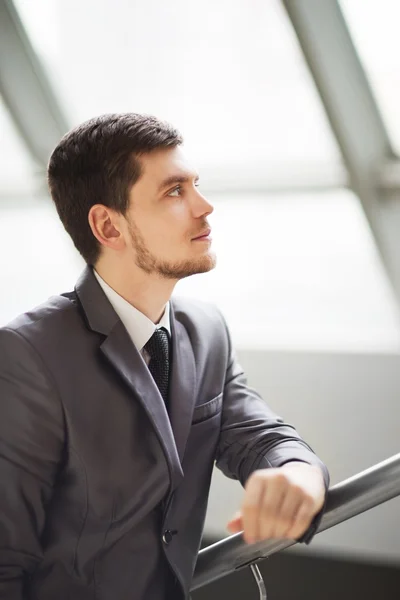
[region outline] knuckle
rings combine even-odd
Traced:
[[[311,512],[313,510],[314,506],[314,501],[313,497],[307,494],[308,495],[305,495],[303,499],[302,508],[303,512],[307,513],[307,514]]]
[[[304,502],[311,505],[314,503],[314,499],[313,495],[308,492],[303,492],[303,496]]]
[[[298,526],[302,526],[307,525],[307,526],[311,523],[312,517],[311,513],[307,512],[302,512],[302,513],[298,515],[295,521],[295,525]]]
[[[281,520],[289,525],[292,524],[293,524],[295,515],[292,513],[285,513],[281,515]]]
[[[304,500],[305,493],[303,487],[298,483],[293,483],[291,486],[291,491],[298,496],[302,497]]]
[[[277,511],[274,510],[274,506],[271,501],[264,501],[261,506],[260,508],[262,513],[265,514],[271,514]]]
[[[275,478],[276,482],[283,486],[285,486],[289,485],[289,481],[290,481],[288,476],[283,470],[279,470],[281,471],[278,471]]]

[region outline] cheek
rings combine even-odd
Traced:
[[[182,225],[186,223],[190,220],[190,214],[187,203],[180,199],[176,199],[176,201],[169,204],[164,207],[165,208],[163,216],[166,219],[177,224],[181,223]]]
[[[161,258],[164,256],[171,256],[176,254],[183,245],[186,239],[184,233],[185,230],[174,220],[168,219],[164,219],[159,221],[153,221],[148,225],[144,239],[147,247]]]
[[[160,237],[160,239],[167,240],[175,244],[181,243],[188,240],[190,236],[190,221],[188,213],[183,203],[177,204],[169,207],[169,210],[165,210],[160,220],[158,217],[153,223],[153,231],[157,233]]]
[[[163,253],[171,257],[178,254],[190,244],[190,234],[193,228],[187,208],[183,202],[172,202],[155,209],[145,216],[141,215],[142,218],[137,220],[137,227],[147,248],[159,256]]]

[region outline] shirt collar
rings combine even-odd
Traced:
[[[164,327],[167,331],[171,337],[170,316],[170,302],[167,303],[162,317],[157,325],[156,325],[145,315],[128,302],[107,284],[93,268],[93,272],[98,282],[113,308],[124,325],[136,348],[140,352],[151,337],[156,329]]]

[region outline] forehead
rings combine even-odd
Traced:
[[[190,160],[181,146],[171,148],[166,148],[158,149],[144,155],[139,158],[142,170],[142,174],[137,183],[138,184],[143,183],[147,185],[154,185],[157,189],[162,181],[170,177],[177,176],[197,177],[198,175]]]

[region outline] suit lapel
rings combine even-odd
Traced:
[[[101,346],[101,350],[120,375],[142,405],[153,425],[170,467],[172,488],[174,490],[183,476],[173,435],[164,401],[144,361],[132,342],[122,322],[118,321],[115,327]]]
[[[173,301],[171,301],[171,322],[172,344],[172,362],[170,378],[169,397],[169,409],[171,424],[180,461],[182,462],[191,425],[196,393],[196,375],[194,355],[190,339],[187,331],[183,324],[179,321],[179,316],[174,308]]]
[[[93,330],[106,336],[100,347],[104,355],[119,374],[142,405],[154,428],[165,455],[170,471],[171,489],[175,489],[183,477],[182,471],[172,430],[163,399],[145,363],[126,330],[106,297],[89,267],[84,272],[77,284],[75,289],[84,311],[88,326]]]

